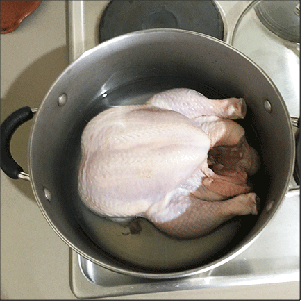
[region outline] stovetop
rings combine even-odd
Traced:
[[[239,255],[222,265],[207,272],[193,276],[178,279],[162,280],[152,280],[124,275],[113,272],[96,265],[82,257],[70,249],[70,282],[71,290],[77,298],[98,298],[159,292],[164,292],[180,290],[191,290],[212,287],[275,283],[299,280],[299,189],[292,177],[290,184],[290,189],[275,215],[254,242]],[[299,75],[299,43],[294,44],[277,39],[273,35],[267,34],[262,26],[255,22],[249,28],[253,28],[252,34],[259,39],[265,39],[265,46],[267,42],[274,47],[273,55],[268,54],[270,58],[277,62],[276,68],[281,69],[282,75],[286,75],[285,81],[281,81],[276,71],[269,74],[268,66],[256,50],[246,47],[248,36],[240,33],[245,29],[244,24],[239,17],[243,12],[248,15],[244,20],[254,21],[254,16],[246,9],[252,1],[216,1],[225,22],[224,41],[232,45],[248,56],[256,63],[263,68],[275,83],[282,94],[292,117],[299,117],[299,83],[296,79]],[[69,59],[70,63],[76,59],[87,50],[99,44],[99,24],[102,14],[110,1],[69,1]],[[291,65],[295,66],[296,58],[298,66],[293,73]]]
[[[181,290],[193,290],[214,287],[245,285],[286,282],[299,280],[299,192],[288,193],[281,206],[273,218],[255,241],[249,248],[233,259],[223,265],[204,273],[180,279],[164,280],[155,280],[139,278],[120,274],[113,272],[95,265],[91,262],[83,258],[70,249],[71,283],[71,288],[75,296],[79,298],[95,298],[119,296]]]

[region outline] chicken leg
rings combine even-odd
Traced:
[[[239,215],[257,215],[257,205],[258,199],[255,193],[252,192],[247,194],[242,194],[230,199],[223,201],[204,201],[192,196],[181,196],[168,202],[164,201],[160,204],[156,204],[155,207],[150,207],[145,216],[159,229],[169,235],[180,238],[193,238],[207,235],[219,226],[233,217]],[[174,215],[174,212],[183,211],[183,212],[175,218],[171,219],[169,217]]]

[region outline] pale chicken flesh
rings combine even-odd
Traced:
[[[175,237],[188,238],[206,235],[231,218],[238,215],[256,215],[258,211],[258,198],[249,185],[248,178],[256,173],[259,167],[259,157],[256,151],[248,144],[243,127],[231,119],[241,119],[245,116],[247,107],[243,99],[234,98],[224,99],[209,99],[195,90],[180,88],[165,91],[154,95],[143,105],[120,106],[111,108],[100,113],[87,124],[83,132],[81,141],[82,155],[78,178],[78,188],[80,196],[85,205],[99,215],[111,217],[145,217],[159,229],[167,234]]]

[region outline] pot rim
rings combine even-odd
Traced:
[[[44,208],[41,201],[38,196],[34,181],[31,180],[31,186],[39,208],[50,226],[61,239],[78,254],[88,260],[102,267],[115,272],[127,275],[152,279],[170,279],[191,276],[206,272],[224,264],[239,255],[251,245],[258,237],[267,224],[273,217],[279,206],[282,202],[288,187],[290,178],[292,177],[295,157],[295,151],[292,126],[289,122],[293,146],[291,150],[290,166],[290,170],[287,176],[287,180],[279,201],[269,212],[269,216],[261,226],[257,232],[246,239],[244,238],[232,251],[213,261],[200,267],[193,268],[183,271],[158,273],[134,271],[129,267],[128,269],[109,265],[90,256],[76,246],[66,237],[59,230],[54,224]],[[148,29],[129,33],[115,37],[96,46],[91,49],[86,51],[66,68],[59,76],[49,89],[42,102],[34,118],[29,143],[29,153],[31,153],[31,146],[33,142],[33,136],[36,122],[40,117],[40,109],[43,105],[57,82],[76,65],[93,53],[112,46],[125,40],[129,40],[133,37],[137,38],[142,35],[169,35],[172,33],[179,35],[191,35],[197,37],[202,37],[213,41],[228,48],[237,53],[252,64],[268,81],[275,91],[283,105],[286,114],[289,120],[289,113],[281,94],[269,76],[254,62],[244,54],[229,44],[214,37],[201,33],[179,29],[170,28],[158,29]],[[32,174],[33,174],[31,160],[31,156],[29,156],[29,165],[28,167],[30,178],[33,179]]]

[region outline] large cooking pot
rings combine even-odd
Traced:
[[[29,174],[24,173],[23,169],[14,162],[9,152],[9,140],[16,128],[34,115],[33,110],[28,107],[21,108],[6,119],[1,126],[2,141],[1,167],[6,174],[12,178],[26,178],[30,180],[40,210],[52,228],[72,249],[85,258],[105,268],[128,275],[152,278],[173,278],[191,275],[209,270],[226,262],[240,253],[250,245],[272,218],[286,193],[293,170],[295,153],[295,144],[289,114],[280,93],[265,73],[248,58],[224,42],[203,34],[173,29],[156,29],[136,32],[117,37],[105,42],[86,52],[63,72],[52,86],[35,114],[29,142]],[[94,214],[82,204],[77,191],[77,176],[80,158],[80,140],[83,129],[89,120],[100,112],[112,106],[144,103],[154,93],[176,87],[185,87],[197,90],[209,98],[244,97],[248,107],[247,116],[240,122],[245,128],[247,140],[260,154],[261,166],[259,171],[253,178],[254,189],[261,201],[259,215],[237,217],[219,227],[216,231],[204,237],[184,240],[172,238],[162,233],[146,220],[138,218],[141,234],[136,234],[124,224]]]

